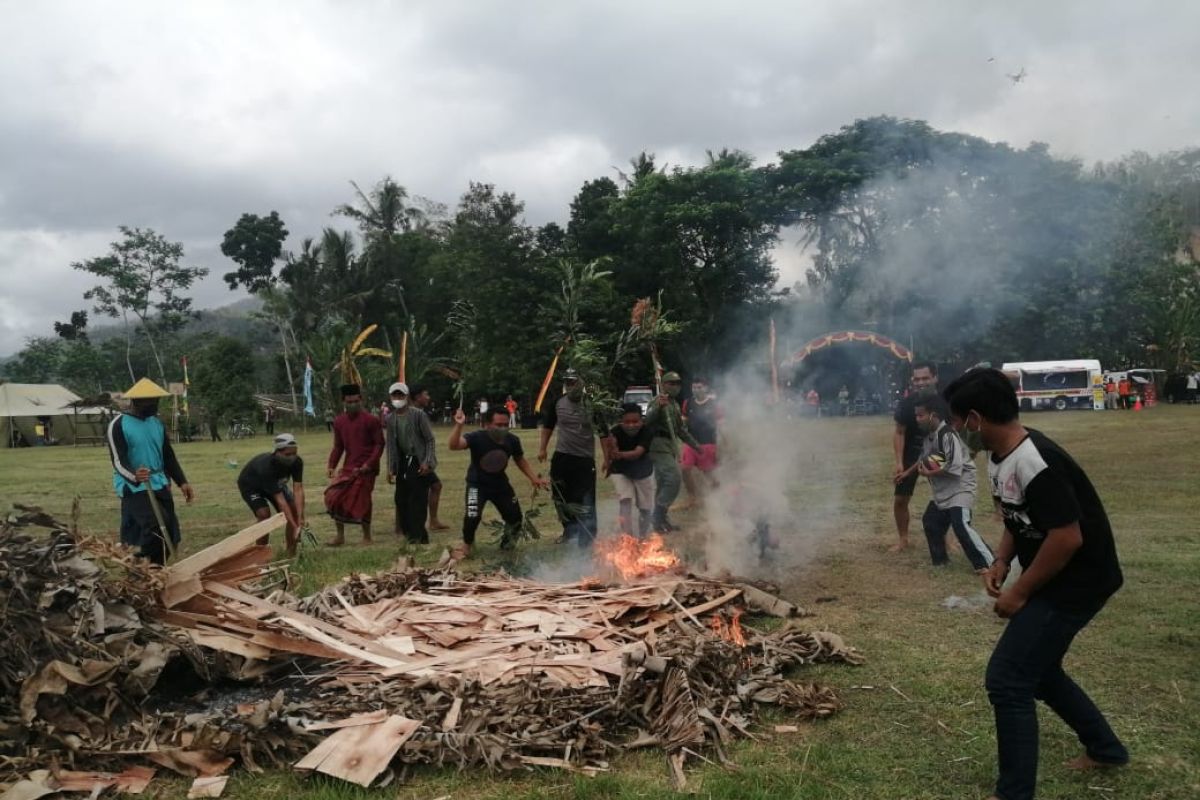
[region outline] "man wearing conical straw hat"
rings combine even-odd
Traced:
[[[174,453],[164,425],[158,416],[159,401],[170,394],[147,378],[142,378],[123,395],[129,402],[129,409],[112,420],[107,429],[106,438],[114,470],[113,479],[114,488],[121,501],[121,542],[137,549],[141,556],[157,564],[164,564],[180,541],[180,530],[170,487],[172,481],[178,485],[187,503],[194,501],[194,494]]]

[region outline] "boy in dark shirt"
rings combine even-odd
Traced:
[[[919,458],[925,434],[917,423],[915,413],[915,404],[919,397],[936,394],[937,380],[937,366],[931,362],[913,363],[911,378],[912,392],[898,403],[894,415],[895,426],[892,437],[895,462],[893,474],[894,490],[893,512],[899,540],[888,549],[892,552],[898,552],[908,547],[910,518],[909,506],[919,476],[911,468]]]
[[[298,454],[298,446],[293,434],[282,433],[274,438],[273,452],[259,454],[248,461],[239,474],[237,484],[240,494],[258,521],[271,517],[271,508],[284,514],[287,521],[285,539],[288,556],[295,556],[299,536],[304,520],[303,460]],[[269,538],[265,537],[258,543],[266,544]],[[292,488],[287,487],[290,479]]]
[[[509,416],[504,406],[492,406],[486,413],[484,429],[464,435],[463,428],[467,420],[465,413],[460,409],[455,414],[455,425],[448,442],[449,450],[469,450],[471,460],[466,479],[466,489],[462,555],[469,555],[478,528],[481,522],[484,505],[491,501],[508,527],[519,525],[522,521],[521,508],[505,471],[510,458],[535,487],[549,488],[549,480],[537,476],[524,456],[523,447],[519,439],[508,430]]]
[[[996,720],[999,773],[993,800],[1023,800],[1034,797],[1038,759],[1038,730],[1035,699],[1041,699],[1075,731],[1086,753],[1069,764],[1079,769],[1128,763],[1129,754],[1093,701],[1066,675],[1061,664],[1072,641],[1124,582],[1110,525],[1101,500],[1082,468],[1061,448],[1043,434],[1020,425],[1016,393],[1005,374],[993,369],[974,369],[945,389],[954,425],[978,434],[989,453],[988,475],[993,497],[1004,518],[1005,531],[993,565],[983,576],[986,590],[996,599],[995,613],[1010,620],[995,648],[987,668],[986,687]],[[1020,578],[1007,587],[1002,586],[1014,556],[1024,568]]]
[[[619,523],[623,532],[632,533],[632,512],[635,505],[639,513],[638,537],[643,538],[650,529],[655,499],[654,465],[648,453],[654,433],[644,426],[640,406],[635,403],[622,405],[621,423],[611,428],[611,438],[604,440],[610,462],[609,473],[619,504]]]

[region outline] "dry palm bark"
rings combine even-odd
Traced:
[[[237,762],[249,770],[296,765],[367,785],[420,764],[517,768],[553,766],[594,774],[625,748],[652,746],[664,749],[678,784],[686,756],[708,748],[724,761],[727,741],[751,734],[758,705],[779,705],[799,719],[823,717],[841,708],[833,689],[790,681],[789,670],[818,661],[860,662],[860,656],[834,633],[808,631],[795,618],[768,632],[745,627],[743,645],[715,633],[732,631],[747,600],[791,614],[789,603],[744,586],[677,575],[630,585],[544,584],[498,575],[467,576],[407,567],[374,577],[355,575],[308,598],[296,599],[282,591],[286,566],[272,563],[270,549],[254,544],[265,528],[257,526],[166,569],[149,566],[108,545],[75,539],[67,528],[33,511],[20,511],[0,525],[0,631],[9,646],[0,650],[0,765],[9,778],[40,768],[111,770],[149,762],[192,777],[216,778]],[[221,782],[203,781],[206,792]]]

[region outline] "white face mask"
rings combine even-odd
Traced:
[[[390,402],[393,408],[398,410],[403,409],[407,406],[408,400],[406,399],[394,399]]]

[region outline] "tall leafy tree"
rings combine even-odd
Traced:
[[[182,244],[169,241],[154,230],[119,226],[123,239],[111,244],[109,254],[71,265],[98,278],[102,281],[84,293],[84,298],[93,301],[95,312],[123,320],[126,345],[126,363],[131,381],[136,380],[131,358],[135,322],[151,350],[163,386],[167,381],[158,339],[179,329],[191,312],[191,298],[183,294],[208,272],[207,268],[189,267],[182,264],[184,253]]]
[[[224,421],[234,417],[253,414],[255,408],[253,396],[256,386],[256,363],[250,347],[242,341],[229,337],[218,337],[193,356],[191,363],[191,392],[199,401],[213,420]]]
[[[287,312],[288,298],[278,290],[275,268],[283,253],[283,244],[289,233],[278,213],[272,210],[267,216],[244,213],[235,225],[225,233],[221,248],[223,254],[238,264],[238,269],[223,276],[232,290],[242,286],[263,300],[263,316],[274,327],[280,338],[282,356],[293,409],[299,409],[296,388],[296,380],[292,365],[292,354],[298,351],[294,329],[289,321]]]

